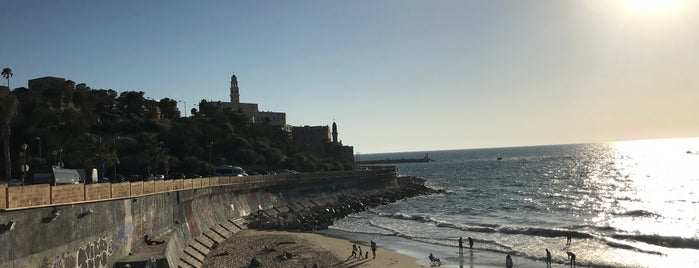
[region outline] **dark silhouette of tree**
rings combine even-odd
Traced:
[[[11,69],[12,68],[6,67],[2,70],[1,74],[7,81],[7,87],[10,88],[9,79],[9,78],[13,76],[13,73]]]
[[[273,170],[285,168],[304,171],[351,169],[351,165],[337,158],[336,148],[332,146],[309,148],[292,140],[289,133],[276,126],[269,124],[252,123],[249,117],[241,112],[231,109],[225,103],[202,100],[197,109],[192,108],[192,117],[181,117],[175,99],[164,98],[159,101],[146,98],[144,92],[128,91],[118,93],[111,89],[92,89],[87,84],[67,81],[62,87],[36,91],[20,88],[11,91],[10,95],[17,98],[14,119],[2,121],[3,139],[9,136],[9,148],[19,148],[22,143],[30,144],[28,160],[33,172],[54,163],[58,157],[37,157],[34,137],[41,137],[44,152],[61,152],[62,160],[67,168],[84,168],[90,171],[94,168],[101,170],[100,177],[105,172],[110,173],[115,165],[120,173],[146,175],[150,173],[163,173],[166,163],[171,171],[208,175],[211,165],[230,164],[239,165],[252,170]],[[17,169],[6,171],[13,175],[19,175]],[[10,105],[1,104],[0,109],[10,109]],[[12,128],[12,136],[5,135]],[[113,152],[116,145],[118,156]],[[118,135],[120,140],[114,142]]]

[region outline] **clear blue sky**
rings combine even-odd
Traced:
[[[0,5],[0,67],[11,67],[14,72],[10,87],[27,86],[27,80],[45,76],[62,77],[97,88],[144,91],[147,97],[158,99],[166,97],[186,101],[188,110],[203,99],[229,101],[229,79],[233,71],[238,76],[242,102],[260,103],[260,110],[286,112],[289,125],[330,125],[335,118],[339,126],[340,140],[363,153],[614,141],[621,140],[699,136],[699,0],[616,0],[522,1],[496,0],[290,1],[4,1]]]

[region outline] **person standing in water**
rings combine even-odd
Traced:
[[[552,257],[550,252],[547,248],[546,251],[546,260],[547,268],[550,268],[552,264],[551,265]]]
[[[511,256],[508,254],[506,257],[506,267],[508,268],[512,268],[513,266],[513,262]]]
[[[576,255],[573,253],[569,251],[565,253],[567,254],[569,261],[570,259],[570,266],[571,268],[576,267]]]
[[[473,246],[474,242],[472,238],[470,237],[468,237],[468,238],[470,249],[473,249]]]
[[[458,240],[459,252],[459,253],[463,253],[463,240],[461,236]]]

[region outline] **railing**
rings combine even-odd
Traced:
[[[98,201],[103,200],[129,198],[155,194],[166,192],[219,186],[264,183],[280,183],[300,182],[323,179],[364,177],[368,176],[395,175],[397,170],[393,167],[384,167],[375,169],[347,171],[288,174],[258,175],[241,177],[214,177],[190,179],[165,180],[91,184],[77,184],[53,186],[46,184],[8,187],[0,184],[0,210],[17,209]]]

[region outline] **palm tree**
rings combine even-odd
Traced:
[[[0,137],[2,137],[3,148],[5,165],[5,178],[9,181],[11,174],[11,166],[10,149],[9,147],[11,130],[10,126],[10,122],[16,113],[18,103],[16,97],[13,95],[8,95],[0,97]],[[4,70],[3,73],[4,76]]]
[[[13,76],[13,74],[12,70],[8,67],[4,68],[3,68],[1,75],[6,79],[7,79],[7,87],[10,88],[9,79],[9,78]]]

